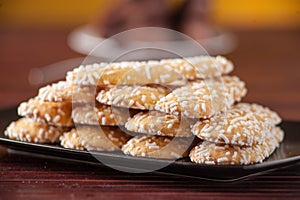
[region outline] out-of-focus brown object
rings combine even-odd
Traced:
[[[210,2],[207,0],[187,0],[185,3],[177,13],[177,17],[175,17],[176,22],[175,26],[177,30],[186,34],[194,39],[198,39],[205,38],[213,36],[215,32],[209,19],[208,14],[210,11]]]
[[[122,1],[112,7],[103,17],[103,13],[100,14],[101,17],[97,18],[93,26],[100,36],[107,38],[126,30],[143,27],[160,27],[173,29],[184,33],[190,36],[194,39],[200,39],[209,37],[214,35],[215,32],[208,18],[209,8],[209,0],[186,0],[177,8],[172,7],[166,0],[125,0],[127,1]],[[140,39],[144,38],[141,36],[136,36]],[[166,39],[162,36],[161,40]],[[154,36],[158,39],[159,36]]]
[[[134,28],[145,27],[160,27],[171,28],[170,24],[171,8],[169,4],[164,0],[124,0],[110,9],[105,15],[104,19],[96,20],[95,28],[99,33],[102,37],[109,37],[123,31]]]

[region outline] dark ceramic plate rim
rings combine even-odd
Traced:
[[[172,162],[167,160],[128,156],[118,152],[91,152],[80,150],[67,149],[56,145],[51,145],[37,144],[12,140],[5,137],[3,133],[3,127],[7,125],[8,122],[16,119],[17,117],[15,113],[16,107],[4,110],[0,110],[0,121],[7,113],[9,118],[5,118],[6,122],[5,125],[0,124],[2,129],[0,133],[0,144],[9,148],[43,155],[52,156],[69,159],[76,161],[94,163],[102,164],[92,155],[101,156],[101,159],[109,160],[112,166],[134,169],[136,165],[141,166],[147,166],[153,164],[168,164],[167,166],[157,171],[160,173],[184,176],[196,178],[224,181],[236,180],[262,173],[268,171],[295,164],[300,161],[300,155],[293,156],[282,159],[264,162],[251,165],[214,165],[196,164],[191,162],[178,160],[179,161]],[[295,126],[300,127],[300,122],[284,121],[281,125],[283,128],[291,126]],[[298,133],[286,132],[285,131],[286,137],[291,136]],[[284,142],[288,142],[290,140],[284,140]],[[124,163],[124,165],[120,166],[120,163]],[[296,140],[299,144],[300,147],[300,141]],[[115,160],[117,164],[113,164]]]

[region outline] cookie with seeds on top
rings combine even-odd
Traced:
[[[184,138],[156,136],[135,136],[126,143],[122,148],[123,153],[133,156],[137,156],[154,158],[171,159],[178,159],[187,156],[191,145],[193,141],[193,138]]]
[[[33,99],[30,99],[26,102],[21,103],[18,108],[18,114],[21,116],[31,118],[52,125],[58,126],[71,127],[74,125],[71,117],[72,107],[72,102],[52,102],[42,101],[36,98],[31,98]]]
[[[196,146],[195,148],[191,150],[190,154],[190,158],[192,162],[206,164],[210,164],[227,165],[231,164],[242,165],[246,165],[250,164],[259,163],[271,155],[274,151],[279,145],[279,143],[283,140],[284,134],[282,130],[278,127],[272,127],[268,135],[265,139],[263,143],[252,146],[239,146],[224,144],[219,144],[213,143],[206,141],[204,141]]]
[[[107,67],[108,63],[98,63],[100,64],[95,63],[95,64],[84,65],[80,65],[80,66],[76,68],[71,71],[67,72],[66,79],[67,82],[76,85],[91,85],[95,86],[98,85],[97,83],[101,75],[105,69]]]
[[[227,108],[231,107],[235,101],[239,101],[245,96],[247,91],[245,87],[245,83],[235,76],[225,76],[221,77],[212,79],[202,80],[195,82],[193,82],[185,86],[178,88],[174,90],[166,96],[160,99],[155,105],[155,109],[159,111],[175,115],[179,115],[181,113],[188,117],[193,118],[208,118],[218,113]]]
[[[98,81],[98,85],[105,85],[109,84],[114,85],[133,85],[138,84],[142,85],[149,84],[175,84],[179,80],[185,80],[183,76],[174,70],[170,67],[166,65],[162,65],[157,61],[145,61],[143,62],[129,62],[113,63],[108,66],[101,75]]]
[[[253,103],[240,103],[235,105],[235,108],[246,111],[247,112],[252,112],[258,118],[264,121],[273,125],[275,125],[279,124],[282,120],[279,115],[275,112],[271,110],[267,107]]]
[[[100,86],[107,85],[121,85],[144,84],[155,84],[178,85],[176,84],[183,85],[180,81],[202,79],[223,75],[228,73],[233,70],[233,66],[231,62],[225,58],[220,56],[215,57],[205,56],[201,56],[197,57],[193,57],[180,59],[179,58],[173,59],[166,59],[158,61],[127,62],[103,63],[83,66],[83,65],[75,69],[67,74],[67,81],[74,84],[83,85],[96,85]]]
[[[64,102],[83,103],[91,103],[95,102],[95,96],[98,92],[99,90],[100,89],[94,86],[84,86],[74,85],[65,81],[59,81],[59,82],[40,88],[38,93],[37,98],[38,99],[42,101],[57,102]]]
[[[173,70],[168,66],[164,66],[160,65],[158,61],[145,61],[143,62],[127,62],[105,63],[95,64],[91,65],[81,66],[68,73],[66,78],[68,82],[75,84],[82,85],[95,85],[99,86],[114,85],[125,85],[142,84],[163,83],[167,83],[172,84],[178,80],[182,80],[182,76]]]
[[[81,143],[84,148],[88,150],[109,151],[111,151],[120,150],[121,146],[125,144],[131,137],[125,133],[120,129],[118,127],[92,126],[77,126],[76,129],[77,133],[80,138],[82,142]]]
[[[72,111],[72,116],[74,123],[78,124],[97,125],[115,126],[119,124],[118,123],[115,118],[115,115],[112,110],[111,106],[105,105],[104,104],[93,106],[95,105],[85,104],[83,105],[79,105],[74,107]],[[121,121],[119,121],[119,123],[124,123],[119,125],[124,125],[125,122]]]
[[[264,140],[271,128],[272,124],[267,121],[276,121],[280,120],[276,118],[279,116],[274,112],[268,109],[261,106],[243,103],[243,105],[237,104],[221,113],[214,116],[209,119],[203,120],[198,121],[192,128],[193,134],[204,140],[216,143],[226,144],[230,144],[244,146],[251,146],[257,144],[261,144]]]
[[[74,127],[71,131],[67,132],[65,132],[62,136],[61,135],[59,139],[60,141],[60,145],[66,148],[71,149],[83,150],[85,149],[83,145],[82,144],[81,138],[79,137],[78,133]]]
[[[6,129],[4,133],[5,135],[11,139],[27,142],[42,143],[54,143],[59,141],[59,138],[63,133],[66,130],[60,127],[56,127],[48,125],[47,124],[36,121],[29,118],[21,118],[16,121],[12,122],[11,123]]]
[[[154,87],[146,86],[116,86],[118,87],[113,87],[107,90],[101,90],[97,96],[97,101],[103,104],[105,104],[115,106],[135,109],[144,110],[153,110],[156,103],[159,99],[167,95],[169,91],[167,88],[162,87],[158,86]]]
[[[190,137],[194,134],[192,134],[190,126],[196,122],[192,119],[186,119],[188,118],[168,114],[157,111],[151,111],[149,112],[141,112],[135,115],[126,122],[125,128],[130,131],[151,135],[171,136],[176,137]]]
[[[125,124],[130,117],[137,113],[137,111],[130,109],[118,107],[112,107],[108,105],[102,104],[90,105],[92,104],[83,104],[81,105],[73,106],[72,115],[73,120],[75,124],[97,125],[106,126],[115,126],[119,125],[121,126],[125,125]]]
[[[181,74],[183,74],[184,77],[189,80],[204,79],[221,76],[222,75],[230,73],[233,69],[234,68],[232,62],[225,58],[226,57],[219,56],[215,57],[207,56],[198,56],[194,57],[190,57],[181,59],[165,59],[161,60],[161,64],[163,65],[167,65],[169,66],[177,72]]]

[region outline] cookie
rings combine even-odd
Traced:
[[[254,103],[240,103],[236,105],[235,104],[235,108],[243,110],[247,112],[251,112],[259,119],[271,124],[272,125],[276,125],[280,123],[281,123],[282,120],[279,115],[275,112],[271,110],[267,107],[262,106]]]
[[[261,163],[264,159],[270,156],[279,145],[279,142],[282,141],[284,134],[282,130],[278,127],[273,127],[263,143],[248,147],[246,146],[238,146],[223,144],[217,144],[205,141],[197,145],[190,153],[190,158],[192,162],[206,164],[230,165],[229,164],[245,165],[257,163]]]
[[[183,83],[176,81],[183,80],[195,80],[199,78],[205,78],[217,76],[228,73],[234,69],[232,63],[225,58],[220,56],[216,57],[202,56],[198,57],[194,57],[183,59],[168,59],[157,61],[127,62],[105,63],[94,64],[92,65],[81,66],[68,73],[66,78],[68,82],[78,85],[96,85],[100,86],[107,85],[118,85],[147,84],[167,84],[176,85],[176,83]]]
[[[60,126],[70,127],[74,125],[71,117],[72,107],[72,102],[52,102],[42,101],[36,98],[33,98],[29,100],[29,101],[21,103],[18,108],[18,113],[20,116],[27,117],[43,122],[47,123],[51,125]]]
[[[114,126],[118,124],[116,120],[115,121],[115,116],[112,110],[111,106],[105,105],[98,105],[96,106],[88,104],[83,105],[75,106],[72,111],[72,116],[74,123],[78,124],[97,125],[105,125]]]
[[[155,105],[155,109],[159,111],[175,115],[182,113],[186,116],[192,118],[208,118],[218,113],[227,108],[231,107],[235,101],[239,101],[245,96],[247,91],[245,87],[245,83],[235,76],[225,76],[218,78],[203,80],[197,82],[193,82],[185,86],[178,88],[174,90],[166,96],[160,99]]]
[[[96,64],[86,65],[81,65],[71,71],[67,72],[66,79],[66,80],[69,84],[80,85],[91,85],[95,86],[100,78],[101,75],[105,69],[107,67],[108,63],[98,63],[100,64],[94,63]]]
[[[156,103],[159,99],[165,96],[166,96],[169,91],[169,90],[163,87],[155,86],[157,87],[141,86],[119,86],[108,89],[100,91],[97,97],[97,101],[103,104],[111,105],[115,106],[135,109],[144,110],[153,110]]]
[[[232,62],[221,56],[214,57],[206,56],[199,56],[195,57],[191,57],[182,59],[167,59],[161,60],[161,64],[163,65],[167,65],[169,66],[177,72],[184,75],[184,77],[188,79],[189,80],[204,79],[221,76],[221,75],[230,73],[233,69],[234,68]]]
[[[108,105],[100,104],[93,105],[89,104],[82,104],[77,106],[73,106],[72,115],[73,120],[75,124],[97,125],[106,126],[124,126],[128,119],[140,111],[136,110],[129,109],[118,107],[112,107]]]
[[[93,86],[84,86],[74,85],[69,83],[65,81],[59,81],[59,82],[40,88],[38,93],[37,98],[42,101],[57,102],[63,102],[84,103],[91,103],[95,102],[95,96],[98,92],[98,88],[97,88]]]
[[[191,138],[177,138],[158,136],[135,136],[126,143],[122,148],[122,150],[125,154],[133,156],[149,157],[153,158],[172,159],[178,159],[186,156],[187,154],[193,139]]]
[[[87,150],[109,151],[111,151],[120,150],[121,146],[125,144],[131,137],[123,132],[117,127],[107,127],[101,126],[103,127],[95,126],[78,126],[76,129],[80,138],[81,138],[82,144]]]
[[[39,122],[28,118],[21,118],[16,121],[11,123],[6,129],[4,133],[5,135],[11,139],[27,142],[42,143],[54,143],[59,141],[59,137],[62,135],[65,130],[65,129],[58,127],[50,126],[44,123]]]
[[[59,139],[60,141],[60,145],[66,148],[71,149],[83,150],[85,149],[83,145],[82,144],[81,138],[79,137],[78,133],[74,127],[71,131],[67,132],[65,132],[62,136],[61,135]]]
[[[203,120],[198,121],[192,128],[193,134],[204,140],[216,143],[226,144],[230,144],[244,146],[251,146],[257,144],[261,144],[264,140],[271,128],[271,125],[275,124],[266,123],[271,120],[273,122],[278,120],[276,113],[268,109],[261,106],[243,103],[242,105],[238,104],[214,116],[209,119]]]
[[[178,80],[182,79],[181,75],[177,73],[168,66],[161,66],[158,61],[149,61],[147,62],[130,62],[108,63],[103,63],[83,66],[83,65],[75,69],[71,72],[68,72],[66,77],[67,81],[74,84],[83,85],[96,85],[100,86],[111,85],[124,85],[139,84],[162,83],[171,83]]]
[[[192,135],[190,126],[195,123],[195,120],[190,119],[183,117],[168,114],[157,111],[152,111],[150,112],[141,112],[132,117],[128,121],[125,125],[125,128],[130,131],[151,135],[171,136],[176,137],[191,137]]]

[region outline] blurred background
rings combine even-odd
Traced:
[[[30,27],[62,28],[75,26],[88,23],[96,17],[104,17],[108,9],[125,0],[90,0],[87,2],[80,0],[67,0],[61,1],[45,0],[41,1],[29,0],[0,0],[1,8],[0,17],[0,21],[2,25]],[[215,24],[225,27],[244,29],[285,29],[298,28],[300,25],[300,15],[299,0],[233,0],[207,0],[210,5],[209,19]],[[165,0],[170,4],[172,8],[179,7],[184,4],[185,0]]]
[[[51,74],[51,70],[38,71],[41,82],[36,85],[31,83],[28,76],[32,69],[44,69],[47,65],[57,62],[61,63],[54,68],[60,76],[55,78],[64,78],[64,70],[58,69],[70,69],[80,64],[85,56],[83,51],[70,44],[70,34],[77,30],[80,36],[88,36],[88,40],[103,37],[108,37],[126,29],[144,26],[160,26],[170,28],[184,33],[199,41],[211,38],[217,49],[227,47],[226,43],[219,42],[215,37],[224,33],[216,31],[221,28],[234,37],[235,46],[219,52],[234,61],[236,68],[234,73],[247,83],[249,91],[246,101],[253,101],[267,105],[276,110],[286,119],[295,119],[300,120],[300,67],[299,63],[300,41],[300,0],[178,0],[91,0],[87,1],[77,0],[65,0],[61,1],[45,0],[41,1],[31,0],[0,0],[0,101],[0,109],[12,106],[36,94],[37,88],[44,84],[52,79],[45,80],[43,76]],[[76,37],[71,41],[80,42],[79,47],[89,42]],[[88,25],[89,29],[77,29]]]

